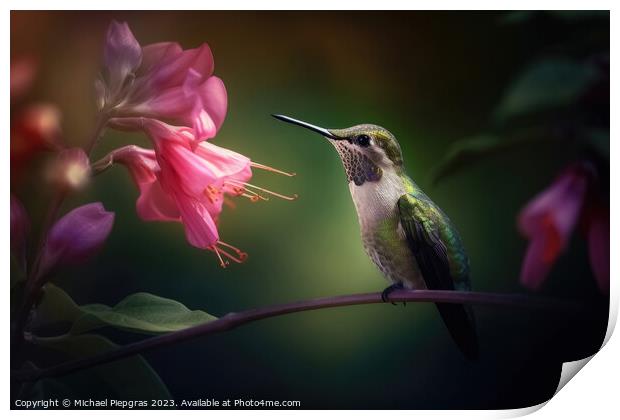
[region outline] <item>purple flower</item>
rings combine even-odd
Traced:
[[[58,220],[49,232],[46,242],[42,251],[41,261],[38,276],[44,276],[55,268],[62,265],[72,265],[82,263],[96,254],[105,242],[111,231],[114,220],[114,213],[106,211],[100,202],[83,205],[74,209]]]

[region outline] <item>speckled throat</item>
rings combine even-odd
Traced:
[[[360,186],[367,182],[376,182],[380,180],[383,174],[383,170],[372,162],[367,156],[360,152],[349,147],[341,140],[330,141],[336,149],[340,157],[346,172],[347,177],[349,182],[353,181],[355,185]]]

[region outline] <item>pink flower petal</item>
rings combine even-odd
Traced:
[[[206,43],[197,48],[183,51],[172,60],[167,60],[154,67],[152,73],[149,77],[151,84],[154,88],[161,89],[182,85],[186,77],[188,71],[193,70],[197,72],[201,77],[204,80],[212,74],[214,66],[214,60],[210,48]]]
[[[148,73],[157,66],[159,66],[163,63],[170,62],[180,56],[183,51],[182,47],[176,42],[162,42],[160,43],[150,44],[143,47],[142,52],[143,54],[142,65],[140,69],[140,73],[144,74]]]
[[[218,178],[235,177],[237,180],[245,182],[251,178],[251,162],[249,158],[231,150],[206,142],[200,142],[194,152],[202,158],[213,174]]]
[[[199,93],[202,101],[202,104],[206,112],[212,120],[214,122],[216,130],[220,129],[224,121],[227,110],[227,93],[223,82],[219,77],[212,76],[205,81],[199,89]]]
[[[522,233],[528,237],[535,234],[539,231],[541,221],[550,216],[554,225],[558,231],[564,243],[566,243],[576,224],[586,194],[588,182],[587,178],[576,174],[569,174],[567,173],[554,182],[550,187],[540,193],[529,202],[521,212],[519,218],[519,226]]]
[[[177,206],[170,195],[164,192],[159,181],[140,185],[141,194],[137,201],[136,206],[137,213],[139,217],[146,221],[180,221],[180,214]]]
[[[135,183],[138,185],[157,181],[157,173],[160,169],[156,159],[154,150],[150,149],[146,149],[133,145],[128,145],[115,150],[108,155],[108,159],[113,163],[120,163],[126,166],[130,172]]]
[[[178,221],[180,216],[177,208],[171,197],[162,191],[158,176],[160,168],[157,162],[154,150],[148,149],[144,149],[134,145],[130,145],[115,150],[108,155],[111,162],[125,165],[131,173],[133,179],[141,192],[136,204],[137,213],[143,220],[150,221]]]
[[[190,114],[191,120],[188,124],[193,126],[195,134],[195,142],[199,142],[215,137],[217,129],[215,124],[211,117],[202,107],[198,102]]]
[[[163,175],[173,184],[179,189],[183,190],[186,194],[194,196],[199,196],[203,194],[206,187],[219,182],[217,178],[207,165],[205,161],[197,155],[191,150],[189,145],[178,142],[170,141],[162,141],[158,148],[158,160],[163,171],[167,172]]]
[[[186,238],[190,244],[197,248],[206,249],[215,245],[219,239],[217,228],[214,221],[205,205],[199,201],[193,200],[180,194],[175,194],[181,215],[181,219],[185,227]]]
[[[588,175],[580,165],[568,168],[553,184],[530,201],[521,212],[518,218],[519,229],[523,235],[530,239],[531,243],[524,261],[521,274],[521,282],[525,285],[531,287],[538,287],[547,275],[551,267],[561,252],[566,246],[579,218],[588,187]]]
[[[112,95],[116,95],[122,87],[128,75],[132,73],[139,67],[142,57],[142,50],[126,22],[120,23],[116,21],[112,21],[108,29],[104,51],[104,62],[106,67],[109,85],[108,87]]]
[[[147,101],[135,107],[134,111],[149,117],[173,119],[186,126],[191,126],[194,130],[195,141],[201,141],[214,137],[224,121],[227,108],[227,100],[226,91],[222,81],[215,77],[211,77],[202,83],[202,76],[194,70],[190,69],[183,85],[162,90]]]
[[[194,196],[202,196],[206,187],[218,182],[217,178],[203,159],[191,150],[191,140],[193,136],[189,130],[168,125],[156,120],[144,119],[144,128],[155,145],[157,158],[162,171],[162,179],[164,189],[173,188],[183,190],[186,194]]]
[[[205,43],[197,48],[184,50],[176,43],[169,42],[152,44],[141,49],[126,23],[112,22],[108,34],[104,55],[108,73],[107,86],[99,84],[98,91],[100,108],[107,106],[114,110],[115,117],[120,119],[138,117],[154,118],[192,128],[195,142],[213,138],[223,122],[227,111],[227,97],[224,85],[220,79],[213,77],[214,61],[210,47]],[[131,83],[126,83],[126,79],[131,74]],[[132,129],[140,129],[136,124]]]
[[[184,96],[186,102],[193,102],[193,106],[190,113],[185,112],[183,123],[193,127],[196,141],[201,141],[215,137],[217,131],[221,126],[224,120],[227,109],[227,95],[223,82],[218,78],[213,76],[203,81],[200,75],[192,69],[188,74],[182,88]]]
[[[545,232],[542,232],[538,235],[534,236],[530,242],[521,267],[521,284],[528,288],[536,290],[540,287],[547,276],[560,251],[558,235],[552,227]]]
[[[111,231],[114,220],[114,213],[106,211],[101,203],[91,203],[74,209],[58,220],[51,229],[43,249],[39,274],[42,276],[48,273],[56,267],[62,265],[82,263],[96,254],[106,241]]]

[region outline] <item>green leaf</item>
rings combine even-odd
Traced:
[[[54,324],[61,322],[73,322],[84,313],[80,308],[66,292],[60,288],[50,283],[44,287],[44,293],[43,298],[37,308],[35,316],[32,325],[34,327],[40,327],[45,325]]]
[[[70,333],[76,334],[107,325],[142,333],[162,333],[175,331],[215,320],[215,317],[203,311],[197,310],[189,310],[185,305],[173,300],[156,296],[148,293],[137,293],[127,297],[113,307],[100,304],[85,305],[80,307],[84,314],[75,321]]]
[[[185,305],[173,300],[156,296],[149,293],[138,293],[128,296],[113,307],[101,304],[93,304],[78,306],[63,290],[49,283],[45,288],[45,293],[41,303],[37,309],[34,325],[39,326],[66,321],[72,323],[70,333],[75,335],[103,327],[109,326],[140,333],[157,334],[175,331],[215,320],[215,317],[201,310],[190,310]]]
[[[141,356],[133,356],[128,358],[112,362],[83,371],[72,374],[74,380],[79,379],[87,379],[83,382],[93,385],[93,376],[101,382],[106,393],[112,392],[118,397],[126,399],[170,399],[170,394],[166,386],[145,359]],[[76,336],[66,336],[50,338],[33,338],[33,343],[58,351],[73,359],[90,357],[100,353],[107,352],[117,349],[117,345],[103,336],[91,334]],[[56,391],[63,390],[57,388]]]
[[[574,103],[597,76],[597,72],[592,66],[563,58],[541,60],[525,70],[509,88],[496,110],[496,118],[501,121],[517,116],[545,110],[565,107]]]

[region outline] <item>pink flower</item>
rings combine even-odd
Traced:
[[[113,117],[149,117],[168,121],[192,128],[195,141],[200,141],[214,137],[223,122],[227,107],[227,95],[223,82],[213,75],[214,61],[209,47],[206,43],[195,49],[183,50],[179,44],[170,42],[153,44],[141,47],[126,23],[112,22],[108,30],[104,52],[104,80],[100,80],[97,85],[100,106]],[[126,125],[125,129],[131,128],[138,130],[140,126],[130,127]]]
[[[151,150],[133,146],[126,146],[114,151],[95,166],[119,163],[126,165],[141,193],[137,201],[137,213],[143,219],[149,221],[178,221],[184,225],[186,238],[190,244],[198,248],[214,251],[219,256],[222,267],[227,264],[226,258],[241,263],[247,255],[238,249],[220,240],[217,223],[226,195],[246,197],[253,201],[268,200],[262,193],[288,199],[294,199],[252,185],[247,182],[252,176],[251,167],[281,172],[263,165],[253,163],[243,155],[207,142],[194,143],[191,129],[172,126],[153,119],[124,119],[115,121],[118,128],[141,126],[152,140],[155,149]]]
[[[527,288],[538,289],[549,273],[554,263],[568,244],[571,235],[584,213],[584,204],[589,195],[596,176],[594,168],[589,163],[578,163],[570,167],[560,175],[552,185],[532,199],[521,212],[518,219],[519,229],[530,241],[522,267],[521,276],[521,281]],[[600,285],[609,281],[609,224],[606,228],[599,217],[594,217],[595,222],[591,224],[589,237],[591,250],[590,255],[594,271]],[[607,268],[603,265],[606,258]]]
[[[132,146],[121,147],[93,165],[95,171],[104,170],[114,162],[126,165],[141,193],[136,204],[138,215],[144,220],[177,221],[183,224],[188,242],[195,247],[215,251],[223,267],[231,260],[240,263],[247,254],[220,240],[217,222],[227,196],[244,196],[253,201],[266,200],[267,194],[287,199],[295,199],[249,184],[253,167],[291,175],[266,166],[252,163],[248,157],[203,141],[215,136],[225,117],[227,108],[227,95],[223,82],[213,75],[213,57],[207,43],[195,49],[183,50],[177,43],[162,43],[140,46],[126,23],[112,22],[108,31],[104,53],[104,76],[97,86],[101,111],[108,116],[107,125],[122,130],[145,131],[153,143],[153,150]]]
[[[10,239],[11,251],[16,259],[21,270],[25,270],[26,266],[27,237],[30,227],[29,218],[22,204],[15,196],[11,194],[10,201]]]
[[[177,207],[168,194],[164,192],[158,178],[160,172],[160,168],[155,156],[155,151],[151,149],[146,149],[133,145],[128,145],[115,150],[102,160],[107,167],[113,163],[119,163],[125,165],[129,170],[134,181],[138,187],[140,194],[136,204],[137,213],[141,219],[148,221],[180,221],[180,214]]]
[[[57,267],[63,265],[72,265],[81,263],[95,255],[104,244],[111,231],[114,220],[114,213],[106,211],[101,203],[91,203],[74,209],[58,220],[50,230],[42,252],[38,276],[44,276]]]

